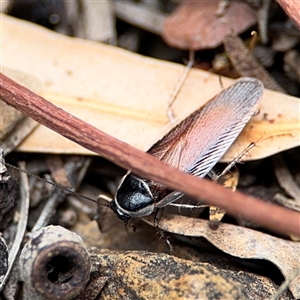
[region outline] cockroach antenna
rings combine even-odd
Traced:
[[[92,198],[85,196],[66,187],[51,181],[41,177],[35,174],[28,171],[15,166],[10,164],[6,162],[4,162],[5,165],[10,168],[25,173],[29,176],[34,178],[40,181],[42,181],[55,187],[63,191],[68,194],[96,203],[101,205],[109,207],[109,204],[100,203],[100,202]],[[108,199],[104,199],[107,201],[108,201]]]

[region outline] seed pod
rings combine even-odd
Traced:
[[[26,299],[39,300],[71,299],[78,295],[85,287],[89,279],[91,268],[90,257],[81,239],[78,235],[59,226],[50,226],[42,228],[34,233],[30,241],[24,247],[21,253],[20,260],[20,268],[21,278],[24,283],[24,291],[26,295]]]

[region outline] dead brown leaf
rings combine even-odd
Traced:
[[[235,2],[231,1],[223,11],[218,13],[220,1],[218,0],[206,1],[192,1],[188,0],[181,3],[178,7],[167,19],[164,26],[162,35],[166,42],[173,47],[191,50],[197,50],[217,47],[222,43],[224,36],[232,32],[237,34],[241,33],[256,23],[256,17],[255,12],[247,3],[241,2]]]

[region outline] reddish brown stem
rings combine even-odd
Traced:
[[[40,123],[88,149],[125,168],[130,170],[136,174],[150,179],[174,189],[182,192],[198,200],[203,200],[210,204],[223,208],[230,214],[244,218],[262,226],[280,233],[286,234],[288,233],[300,236],[300,214],[296,212],[263,201],[250,196],[235,192],[235,193],[212,182],[189,175],[163,163],[154,157],[135,148],[108,135],[57,107],[46,100],[8,78],[0,73],[0,99]]]
[[[298,26],[300,29],[300,1],[296,0],[276,0],[284,10],[287,14]]]

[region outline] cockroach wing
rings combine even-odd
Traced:
[[[223,91],[212,99],[204,106],[193,113],[174,128],[160,140],[151,147],[148,152],[163,161],[185,172],[190,173],[196,176],[203,177],[208,173],[221,158],[231,145],[256,111],[258,101],[261,97],[263,92],[263,84],[258,79],[244,77],[228,88]]]

